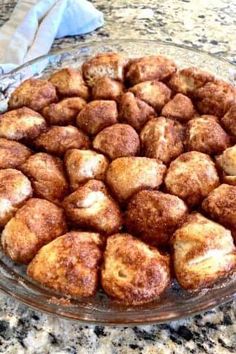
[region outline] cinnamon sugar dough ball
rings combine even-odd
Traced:
[[[225,183],[231,184],[236,186],[236,145],[233,146],[228,148],[221,154],[221,155],[216,158],[217,164],[221,169],[223,172],[223,179]]]
[[[222,184],[217,188],[212,191],[203,202],[202,205],[203,208],[209,216],[226,227],[230,229],[236,237],[236,186],[232,186],[227,184]]]
[[[103,99],[112,100],[118,100],[124,89],[124,85],[120,82],[112,79],[108,77],[102,77],[95,81],[94,86],[93,85],[91,92],[93,100],[101,100],[99,99],[105,100]]]
[[[10,140],[19,140],[23,139],[28,140],[32,140],[35,138],[46,129],[46,123],[43,117],[38,113],[26,107],[25,107],[10,111],[0,115],[0,137],[6,138]]]
[[[129,125],[125,124],[115,124],[111,126],[104,129],[97,134],[93,142],[93,148],[103,153],[108,156],[112,160],[119,157],[130,156],[135,156],[139,152],[140,146],[139,137],[135,130]]]
[[[156,80],[152,80],[154,81],[147,81],[137,84],[128,90],[131,92],[133,92],[136,97],[144,101],[151,106],[158,112],[160,112],[164,105],[170,100],[171,94],[171,90],[163,83]]]
[[[106,127],[116,123],[118,116],[117,106],[115,101],[103,100],[96,100],[88,103],[81,111],[78,115],[76,121],[77,126],[88,134],[91,135],[96,135],[100,131]]]
[[[213,82],[208,82],[207,84],[195,91],[196,103],[197,107],[200,113],[205,114],[214,115],[218,117],[222,117],[229,109],[231,105],[235,102],[236,98],[236,91],[234,87],[228,83],[220,80]]]
[[[100,247],[101,245],[101,238],[99,234],[90,232],[81,232],[71,231],[62,236],[59,237],[41,248],[35,257],[28,266],[27,270],[27,274],[36,281],[45,286],[59,292],[65,295],[85,297],[95,295],[98,285],[98,278],[99,264],[101,260],[102,254]]]
[[[197,89],[205,85],[206,83],[214,81],[215,79],[213,75],[205,71],[199,69],[195,67],[188,67],[190,68],[185,68],[178,71],[172,75],[168,83],[169,87],[176,92],[183,93],[181,94],[188,95],[193,95]]]
[[[173,99],[166,103],[166,104],[162,109],[161,114],[164,116],[174,119],[178,120],[180,122],[184,123],[193,118],[194,114],[195,114],[195,110],[193,105],[191,99],[186,96],[182,94],[176,94],[173,98]]]
[[[233,103],[230,108],[226,113],[221,120],[222,123],[225,128],[232,136],[236,137],[236,103]]]
[[[29,263],[40,249],[41,247],[57,237],[65,233],[67,229],[64,213],[62,209],[50,202],[43,199],[32,198],[25,202],[25,205],[18,210],[13,218],[8,222],[3,231],[1,241],[4,252],[12,259],[16,262],[25,264]]]
[[[142,189],[157,189],[161,185],[166,169],[165,165],[158,161],[154,159],[143,157],[123,157],[112,161],[108,168],[106,176],[106,181],[108,185],[111,189],[120,202],[124,202],[129,198],[136,192]]]
[[[119,101],[119,120],[122,122],[130,124],[132,127],[138,131],[140,131],[143,126],[147,121],[149,118],[155,114],[155,110],[145,102],[138,98],[134,96],[135,95],[131,92],[127,92],[122,95]]]
[[[17,170],[13,169],[5,169],[0,171],[0,227],[4,226],[8,222],[18,209],[24,202],[27,199],[32,195],[32,189],[31,184],[28,178],[24,174]]]
[[[104,183],[97,180],[91,180],[81,186],[74,192],[65,198],[63,204],[68,218],[78,226],[106,234],[108,235],[118,231],[122,225],[121,213],[118,206],[109,194]]]
[[[22,144],[18,142],[9,140],[4,138],[0,138],[0,169],[11,168],[17,168],[27,160],[31,154],[31,151],[27,147]]]
[[[143,190],[134,195],[129,202],[127,208],[125,220],[126,227],[130,233],[142,238],[143,241],[150,243],[156,246],[161,245],[168,245],[170,238],[174,232],[184,221],[187,215],[188,210],[186,204],[179,198],[173,195],[156,191]]]
[[[24,106],[28,107],[36,111],[40,111],[46,106],[53,102],[57,102],[57,97],[55,87],[49,81],[41,79],[29,79],[22,82],[15,90],[11,95],[8,103],[9,109],[13,109],[20,108]]]
[[[81,184],[91,179],[104,180],[105,178],[106,171],[108,167],[109,163],[107,159],[104,155],[91,150],[84,150],[72,149],[66,152],[65,159],[64,158],[66,170],[69,177],[70,182],[70,186],[72,190],[76,190],[79,186]]]
[[[46,199],[53,202],[57,203],[64,198],[68,190],[68,185],[64,174],[62,161],[58,158],[50,155],[46,153],[37,153],[29,157],[29,158],[21,167],[21,169],[29,178],[31,180],[35,195]]]
[[[113,299],[128,305],[138,305],[155,300],[168,286],[170,282],[170,273],[169,256],[161,254],[157,249],[149,246],[129,234],[125,233],[123,234],[115,234],[108,238],[106,248],[104,255],[104,262],[101,277],[102,286],[105,292]]]
[[[81,97],[86,100],[88,99],[89,95],[89,91],[87,86],[86,86],[81,73],[79,70],[72,68],[64,68],[52,74],[49,80],[56,88],[57,92],[62,96],[66,97],[77,96]]]
[[[42,110],[42,114],[50,125],[64,125],[71,124],[75,122],[76,117],[78,114],[86,104],[86,102],[83,98],[79,97],[70,97],[64,99],[57,103],[53,103],[47,106]]]
[[[148,157],[157,159],[165,163],[169,163],[173,159],[180,155],[184,150],[184,130],[183,126],[179,123],[170,119],[163,117],[159,117],[157,118],[153,118],[148,121],[142,130],[140,136],[141,144],[144,155]]]
[[[67,126],[52,126],[45,132],[36,138],[34,144],[37,148],[45,150],[46,152],[61,156],[68,150],[74,148],[80,149],[81,148],[88,148],[90,144],[89,139],[84,133],[74,126],[69,125]]]
[[[195,151],[191,151],[181,155],[171,163],[166,176],[165,181],[165,185],[168,192],[177,196],[183,199],[188,204],[191,206],[198,205],[202,200],[205,197],[215,188],[219,185],[219,178],[215,166],[213,162],[209,156],[200,152]]]
[[[120,81],[124,81],[124,68],[127,63],[127,59],[123,55],[119,53],[108,52],[106,53],[100,53],[86,61],[82,66],[83,75],[86,81],[89,86],[93,86],[99,78],[107,77],[114,80]]]
[[[189,121],[187,125],[186,136],[186,146],[189,151],[193,150],[202,152],[207,154],[212,155],[220,153],[226,149],[229,145],[230,141],[229,137],[218,122],[216,116],[204,115],[203,116],[195,118]]]
[[[126,78],[128,82],[132,85],[134,85],[144,81],[153,80],[158,80],[160,81],[167,78],[173,74],[176,70],[176,66],[174,62],[166,57],[159,55],[152,55],[148,56],[145,56],[141,58],[133,60],[128,66],[128,69],[126,74]]]
[[[197,213],[193,213],[188,218],[186,223],[175,232],[173,239],[173,250],[174,268],[177,279],[181,286],[187,290],[199,290],[199,289],[211,286],[221,278],[228,275],[236,269],[236,249],[234,245],[232,236],[230,231],[226,229],[222,226],[208,219]]]

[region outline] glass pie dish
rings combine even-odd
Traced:
[[[92,323],[109,324],[136,324],[159,323],[182,318],[195,314],[233,299],[236,295],[236,277],[232,276],[225,280],[219,281],[213,288],[191,293],[184,291],[177,283],[173,282],[172,286],[154,302],[142,306],[130,307],[118,304],[112,301],[100,290],[95,297],[86,299],[70,299],[64,298],[59,294],[45,288],[36,283],[26,275],[25,266],[19,266],[13,262],[1,252],[0,266],[0,289],[10,295],[30,306],[42,311],[70,319]],[[46,77],[54,71],[64,67],[78,67],[90,57],[98,53],[111,51],[120,52],[130,57],[139,57],[144,55],[159,54],[165,55],[173,59],[179,67],[195,66],[212,73],[218,77],[235,84],[236,78],[236,67],[225,60],[217,58],[208,54],[177,45],[157,41],[139,40],[117,40],[85,44],[52,53],[34,60],[7,74],[0,77],[0,112],[4,112],[7,108],[8,99],[12,91],[23,81],[29,77]]]

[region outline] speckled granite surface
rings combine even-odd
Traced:
[[[144,354],[203,353],[221,354],[236,353],[236,301],[192,318],[168,324],[128,328],[124,327],[114,328],[115,327],[84,326],[42,314],[31,310],[5,295],[0,294],[0,353],[11,354],[62,354],[71,353],[88,354],[121,354],[140,353]],[[97,0],[92,2],[104,13],[106,23],[104,27],[91,34],[81,37],[69,37],[55,41],[54,48],[62,48],[81,41],[98,40],[105,38],[155,38],[196,47],[224,57],[236,63],[236,2],[231,0],[144,0],[115,0],[111,1]],[[0,25],[9,18],[11,11],[16,1],[0,0]]]

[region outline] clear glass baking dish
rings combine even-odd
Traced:
[[[146,305],[135,307],[127,307],[119,305],[109,300],[103,292],[99,291],[96,297],[85,300],[77,299],[68,300],[61,297],[61,295],[40,286],[27,277],[24,266],[19,266],[11,261],[0,251],[0,290],[12,296],[22,302],[36,309],[69,319],[92,323],[107,324],[136,324],[161,323],[190,316],[236,298],[236,276],[220,282],[211,289],[195,293],[188,293],[184,291],[175,283],[158,299],[154,302]],[[87,58],[100,52],[113,51],[123,52],[130,57],[137,57],[150,54],[162,54],[174,59],[177,64],[181,67],[196,66],[211,72],[217,76],[234,84],[236,80],[236,66],[223,59],[218,58],[208,54],[181,46],[158,41],[144,40],[115,40],[82,44],[41,57],[26,64],[6,75],[0,76],[0,112],[6,110],[9,95],[20,82],[31,76],[46,76],[55,70],[66,66],[79,67]]]

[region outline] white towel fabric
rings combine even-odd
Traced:
[[[103,25],[103,14],[99,11],[89,2],[85,0],[19,0],[14,10],[10,19],[0,29],[0,74],[6,73],[26,62],[37,57],[48,53],[55,38],[59,38],[70,35],[86,34]]]

